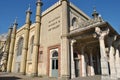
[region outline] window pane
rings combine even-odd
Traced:
[[[30,51],[32,55],[33,51],[34,41],[34,36],[32,36],[31,43],[30,47],[31,45],[31,51]]]
[[[56,60],[56,69],[58,69],[58,60]]]
[[[52,55],[52,57],[58,57],[58,52],[56,51],[54,51]]]
[[[52,69],[54,69],[54,60],[52,60]]]
[[[23,42],[23,38],[20,38],[18,42],[18,47],[17,56],[20,56],[22,54]]]

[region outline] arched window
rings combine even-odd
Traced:
[[[55,58],[53,57],[58,57],[58,53],[55,49],[55,51],[53,51],[52,57]]]
[[[72,25],[73,27],[77,27],[78,25],[78,21],[76,17],[75,16],[72,20]]]
[[[30,44],[30,52],[32,55],[33,51],[34,41],[34,36],[32,36]]]
[[[21,37],[18,42],[18,47],[17,56],[20,56],[22,54],[23,42],[23,37]]]

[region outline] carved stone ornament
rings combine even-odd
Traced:
[[[108,29],[104,31],[103,31],[98,27],[95,28],[95,33],[93,35],[94,37],[98,37],[100,39],[104,39],[105,36],[109,34],[109,29]]]

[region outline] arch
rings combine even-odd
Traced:
[[[77,27],[78,25],[78,21],[76,17],[73,17],[72,21],[72,25],[73,27]]]
[[[52,54],[52,58],[57,57],[58,57],[58,53],[55,49]]]
[[[17,53],[15,66],[15,72],[20,72],[20,68],[21,58],[22,53],[23,45],[24,38],[22,37],[20,37],[17,43]]]
[[[21,38],[18,40],[18,45],[17,56],[20,56],[22,54],[23,42],[24,41],[23,37],[19,37]]]

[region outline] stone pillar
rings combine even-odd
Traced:
[[[61,2],[62,13],[61,11],[62,16],[61,19],[62,23],[61,28],[62,28],[61,31],[61,74],[62,80],[66,80],[70,78],[70,64],[69,59],[70,61],[69,48],[69,41],[67,37],[69,25],[68,16],[69,15],[68,10],[68,0],[60,0]]]
[[[13,30],[12,25],[9,29],[7,37],[6,44],[5,43],[6,47],[5,45],[5,50],[2,58],[4,67],[4,70],[2,71],[6,71],[8,58],[9,49],[10,45],[11,38],[12,28]]]
[[[81,49],[82,56],[81,54],[82,61],[82,77],[85,77],[86,75],[86,68],[85,55],[84,50],[85,46],[84,45]]]
[[[97,37],[99,38],[100,49],[101,61],[101,72],[103,76],[108,76],[109,74],[108,63],[107,56],[106,52],[105,47],[104,37],[109,33],[109,29],[105,31],[100,31],[102,30],[98,27],[95,28],[96,36]]]
[[[120,56],[119,58],[120,54],[119,51],[116,47],[116,56],[115,54],[116,62],[115,60],[117,74],[117,78],[120,78]]]
[[[71,78],[75,78],[75,70],[74,57],[74,53],[73,46],[76,41],[77,40],[71,40]]]
[[[116,79],[116,73],[115,60],[115,55],[114,57],[115,53],[115,50],[113,46],[113,44],[117,37],[115,34],[114,36],[110,37],[108,37],[107,41],[108,39],[107,43],[108,41],[109,50],[110,48],[109,53],[109,59],[110,71],[111,75],[110,75],[112,79]]]
[[[32,57],[32,76],[37,76],[38,64],[38,58],[39,48],[40,42],[39,44],[40,39],[40,35],[41,23],[41,8],[42,4],[41,0],[37,0],[36,6],[37,4],[36,11],[36,22],[35,29],[34,42],[33,52]]]
[[[91,72],[91,76],[95,75],[94,69],[93,58],[93,53],[92,52],[93,48],[90,48],[90,64]]]
[[[114,58],[115,51],[113,46],[111,44],[110,49],[109,57],[110,59],[109,60],[110,66],[111,78],[116,78],[116,74],[115,63],[115,56]]]
[[[6,53],[9,53],[10,42],[11,40],[12,29],[13,29],[11,24],[11,27],[9,29],[7,39],[7,44],[6,49]]]
[[[28,9],[26,12],[26,22],[24,30],[24,34],[25,33],[23,45],[22,56],[20,68],[20,72],[21,74],[25,74],[25,73],[26,69],[25,71],[26,67],[26,61],[27,57],[28,45],[29,35],[30,25],[31,23],[30,18],[32,13],[30,9],[30,5]]]
[[[16,30],[18,23],[17,25],[16,19],[13,25],[13,30],[11,36],[11,40],[9,53],[7,66],[7,72],[11,72],[12,62],[14,51],[15,39],[16,35],[16,32],[17,28]]]

